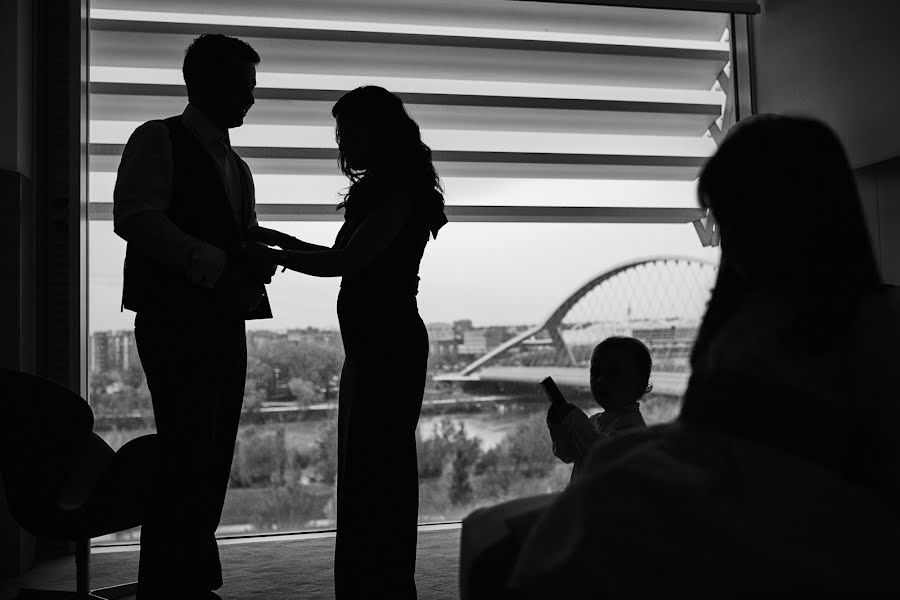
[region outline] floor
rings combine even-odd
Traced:
[[[333,533],[230,539],[220,541],[220,553],[224,571],[224,585],[218,592],[224,600],[251,599],[279,600],[283,598],[313,600],[334,598],[331,577],[331,563],[334,544]],[[458,524],[421,527],[419,533],[417,573],[418,596],[420,600],[455,600],[458,596],[458,563],[460,528]],[[74,556],[42,563],[18,579],[0,581],[0,600],[13,600],[21,587],[63,590],[74,590],[75,574]],[[130,582],[136,579],[138,559],[137,545],[111,548],[94,548],[91,559],[91,585],[94,589]]]

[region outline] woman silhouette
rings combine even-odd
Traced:
[[[284,250],[246,249],[286,268],[317,277],[343,277],[336,307],[346,356],[340,381],[338,427],[337,536],[335,554],[335,585],[338,598],[363,597],[415,598],[414,576],[418,504],[418,475],[415,434],[423,397],[428,351],[427,332],[417,310],[418,268],[427,242],[446,222],[441,184],[432,162],[430,149],[422,142],[417,124],[408,116],[400,99],[381,87],[365,86],[345,94],[333,107],[341,170],[352,182],[339,208],[345,208],[344,222],[331,249],[295,240],[285,243]]]

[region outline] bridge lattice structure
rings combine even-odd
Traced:
[[[656,391],[661,394],[680,395],[686,386],[689,370],[689,355],[715,280],[718,265],[707,260],[677,256],[658,256],[630,261],[616,266],[593,278],[578,288],[540,323],[522,332],[475,360],[458,373],[440,378],[446,381],[482,381],[531,383],[551,374],[559,384],[577,387],[587,387],[590,356],[595,345],[610,335],[634,336],[647,344],[653,359],[652,379]]]

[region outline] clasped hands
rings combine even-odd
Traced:
[[[281,257],[281,253],[269,246],[277,246],[285,250],[298,249],[303,246],[303,242],[287,234],[271,229],[257,228],[249,241],[234,244],[228,249],[229,259],[234,260],[246,268],[262,283],[270,283],[272,277],[275,273]]]
[[[234,301],[243,310],[254,310],[260,303],[265,295],[264,285],[270,283],[277,270],[279,251],[272,249],[268,245],[274,245],[286,248],[300,242],[291,236],[272,230],[265,230],[264,239],[233,243],[226,249],[227,257],[226,267],[216,286]]]
[[[235,262],[248,271],[251,276],[258,282],[262,284],[271,283],[272,277],[277,272],[277,264],[274,257],[275,252],[265,245],[259,242],[252,241],[235,243],[227,249],[228,259]]]

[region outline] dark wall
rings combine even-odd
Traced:
[[[33,104],[33,12],[30,0],[4,0],[0,5],[0,250],[0,366],[35,373],[36,365],[35,261],[36,255],[35,202],[33,180]],[[35,540],[13,521],[6,507],[2,479],[0,479],[0,577],[15,575],[27,569],[34,559]],[[0,393],[0,412],[4,402],[16,401]]]
[[[86,46],[86,0],[56,0],[38,3],[31,0],[1,0],[0,5],[0,366],[44,376],[79,392],[84,390],[86,333],[85,325],[86,219],[86,154],[83,150],[87,124],[85,72]],[[0,576],[18,573],[32,561],[34,540],[15,525],[0,500]],[[0,419],[3,414],[3,403],[17,401],[0,391]]]
[[[834,127],[847,147],[854,168],[900,156],[900,120],[896,117],[900,98],[900,79],[897,75],[897,64],[900,59],[900,3],[896,0],[761,0],[762,13],[754,18],[757,106],[759,112],[800,112],[819,117]]]
[[[819,117],[834,127],[846,147],[852,163],[857,170],[861,195],[872,237],[873,248],[881,266],[884,282],[900,285],[900,159],[900,78],[897,74],[897,64],[900,59],[900,2],[894,0],[761,0],[762,13],[754,18],[756,102],[758,112],[800,113]]]
[[[900,285],[900,157],[857,169],[859,189],[863,200],[863,205],[868,208],[870,223],[874,222],[873,245],[881,266],[883,280],[895,286]]]
[[[20,173],[0,170],[0,332],[0,366],[34,373],[35,365],[35,296],[34,273],[35,269],[34,240],[34,192],[31,179]]]

